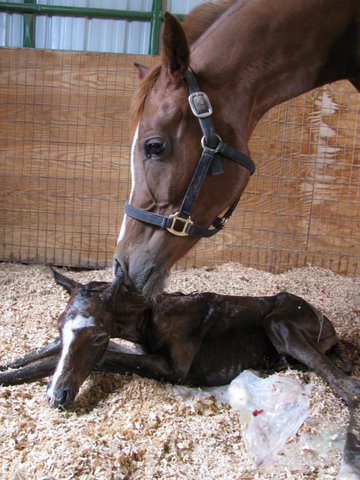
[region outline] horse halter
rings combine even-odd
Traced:
[[[255,166],[252,160],[241,152],[222,142],[221,138],[216,133],[211,118],[213,110],[207,95],[200,90],[194,73],[189,67],[184,75],[189,93],[188,101],[193,115],[198,118],[203,135],[201,141],[202,153],[180,208],[176,213],[166,216],[131,206],[129,202],[125,203],[124,213],[134,219],[165,229],[172,234],[178,236],[186,236],[190,235],[204,237],[211,237],[221,230],[233,212],[239,200],[232,203],[223,216],[217,217],[209,228],[203,228],[195,224],[191,218],[192,207],[196,198],[209,171],[214,175],[221,175],[223,171],[220,154],[248,169],[251,175],[255,172]]]

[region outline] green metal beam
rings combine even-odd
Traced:
[[[13,13],[41,15],[62,16],[82,17],[99,18],[127,19],[131,20],[150,21],[152,17],[152,12],[147,12],[123,10],[92,8],[49,5],[18,3],[0,2],[0,11],[5,12]]]
[[[161,26],[163,19],[163,0],[153,0],[152,8],[151,12],[108,9],[62,6],[56,5],[51,5],[35,4],[36,0],[24,0],[24,3],[14,3],[4,2],[0,0],[0,12],[24,14],[24,38],[23,43],[24,47],[34,47],[35,33],[35,15],[61,16],[80,17],[110,19],[118,19],[140,21],[151,21],[149,48],[149,54],[154,55],[158,54],[160,49]],[[180,14],[175,14],[179,21],[183,21],[186,15]]]
[[[35,46],[35,16],[32,14],[25,13],[24,16],[23,39],[23,47],[28,48],[34,48]],[[37,1],[35,0],[24,0],[24,4],[33,4]]]

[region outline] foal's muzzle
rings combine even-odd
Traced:
[[[56,408],[66,408],[72,403],[75,398],[77,392],[75,392],[69,388],[60,388],[53,390],[52,394],[47,396],[49,406]],[[49,382],[47,389],[47,395],[51,386],[51,382]]]

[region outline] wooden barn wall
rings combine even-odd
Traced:
[[[129,103],[136,84],[134,60],[150,66],[156,59],[144,56],[17,49],[0,49],[0,260],[43,263],[81,267],[102,267],[110,265],[122,217],[123,204],[129,193],[129,157],[131,140],[129,136]],[[253,135],[250,147],[257,169],[235,213],[223,233],[210,240],[203,241],[178,265],[211,267],[224,262],[233,261],[249,266],[274,272],[305,265],[321,266],[349,275],[357,274],[360,249],[359,198],[360,129],[358,125],[360,98],[349,82],[340,82],[304,95],[271,110],[260,123]]]

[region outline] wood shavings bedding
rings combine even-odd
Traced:
[[[347,409],[315,374],[296,371],[285,372],[300,379],[309,378],[314,382],[312,394],[312,415],[297,435],[288,442],[280,465],[256,470],[244,447],[237,413],[228,407],[221,407],[211,398],[194,400],[191,404],[176,398],[171,385],[137,377],[108,374],[92,374],[83,386],[73,408],[67,412],[48,408],[44,394],[47,380],[14,387],[0,387],[0,479],[112,479],[116,480],[189,479],[193,480],[276,479],[335,479],[340,460],[340,451],[331,444],[343,432],[347,419]],[[226,294],[251,295],[273,294],[285,290],[304,297],[331,319],[341,339],[351,343],[350,356],[354,359],[353,376],[360,378],[358,355],[360,339],[360,278],[346,278],[320,268],[303,268],[276,275],[243,267],[237,264],[226,264],[213,269],[202,268],[174,271],[169,290],[187,293],[194,291],[213,291]],[[57,336],[55,322],[69,299],[65,291],[55,284],[48,267],[1,263],[0,268],[0,290],[1,294],[0,317],[0,362],[41,346]],[[71,272],[67,274],[83,283],[92,280],[111,280],[112,275],[110,270]],[[305,449],[303,439],[306,434],[319,437],[319,444]]]

